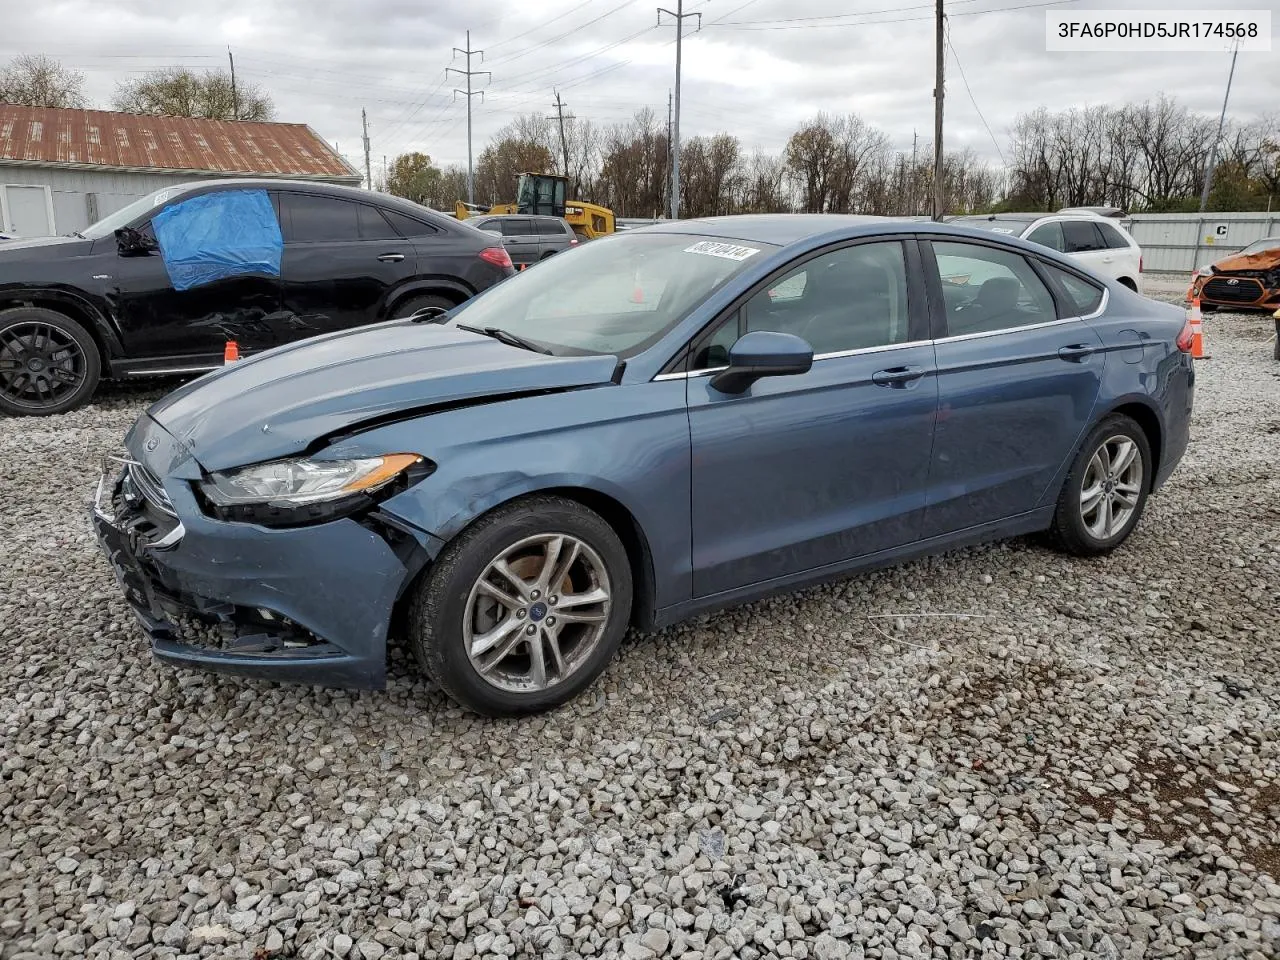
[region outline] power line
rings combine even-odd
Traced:
[[[600,15],[584,23],[578,25],[558,35],[533,45],[515,54],[493,61],[495,65],[509,63],[522,58],[536,51],[568,37],[618,12],[636,0],[623,0],[623,2]]]
[[[812,29],[834,29],[846,27],[861,27],[923,21],[935,19],[930,15],[919,16],[866,22],[858,21],[843,23],[813,23],[769,26],[761,25],[719,23],[715,25],[720,29],[738,31],[758,31]],[[1047,2],[1027,3],[1004,7],[979,10],[957,12],[949,16],[969,16],[1055,6],[1079,2],[1079,0],[1047,0]]]
[[[951,51],[964,86],[974,108],[995,147],[1003,166],[1007,166],[1003,153],[999,144],[975,99],[964,72],[960,59],[952,41],[950,28],[948,24],[946,32],[946,42]]]
[[[540,30],[576,12],[584,7],[589,5],[594,0],[583,0],[583,1],[565,12],[539,24],[534,30]],[[516,40],[527,39],[528,33],[523,34],[517,34],[488,45],[488,49],[492,50],[510,43]]]

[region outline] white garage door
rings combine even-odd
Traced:
[[[42,186],[4,185],[3,190],[3,200],[4,226],[8,231],[22,237],[33,237],[50,236],[54,234],[48,189]]]

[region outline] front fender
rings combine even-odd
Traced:
[[[0,307],[6,302],[39,302],[62,307],[64,312],[76,319],[86,319],[91,331],[105,347],[104,363],[109,363],[111,358],[120,356],[123,352],[123,346],[117,329],[111,318],[107,303],[103,298],[71,286],[59,285],[31,285],[9,284],[0,287]]]

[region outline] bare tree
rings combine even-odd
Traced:
[[[274,107],[270,96],[257,86],[240,80],[233,87],[230,74],[225,71],[196,72],[183,67],[174,67],[150,72],[141,77],[119,83],[113,102],[115,109],[125,112],[149,115],[249,121],[267,121],[274,117]]]
[[[32,107],[69,108],[84,108],[88,103],[83,91],[84,79],[82,74],[65,68],[60,62],[43,55],[24,54],[14,57],[0,72],[0,101]]]

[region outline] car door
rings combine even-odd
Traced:
[[[1101,339],[1073,307],[1059,307],[1040,272],[1020,253],[990,243],[933,239],[921,243],[934,306],[939,403],[924,527],[924,536],[935,536],[1016,516],[1035,509],[1088,426],[1099,392],[1105,356]]]
[[[504,246],[515,265],[528,265],[536,262],[540,255],[540,243],[531,218],[525,217],[505,217],[500,220]]]
[[[707,596],[800,573],[911,542],[920,537],[937,390],[915,243],[903,240],[880,240],[833,249],[810,257],[757,290],[691,345],[687,389],[692,451],[692,550],[694,595]],[[728,351],[740,335],[758,330],[793,333],[807,340],[816,352],[811,370],[803,375],[759,379],[741,394],[725,394],[713,387],[710,373],[727,363]]]
[[[130,360],[165,361],[165,370],[221,364],[226,341],[233,340],[246,355],[277,345],[282,292],[279,271],[281,237],[277,209],[267,190],[234,188],[179,196],[129,227],[137,241],[130,245],[109,237],[96,243],[117,250],[109,275],[102,277]]]
[[[400,236],[375,205],[331,195],[281,191],[281,211],[285,241],[282,271],[284,308],[293,321],[292,339],[350,328],[383,319],[392,291],[417,275],[417,259],[412,243]]]
[[[1130,281],[1140,290],[1142,266],[1142,251],[1134,244],[1113,224],[1100,220],[1095,226],[1107,248],[1102,253],[1102,262],[1110,268],[1107,275]]]

